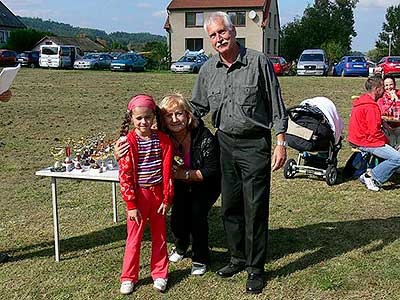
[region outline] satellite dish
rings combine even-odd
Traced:
[[[254,20],[255,19],[257,15],[255,11],[253,10],[251,10],[248,15],[251,20]]]

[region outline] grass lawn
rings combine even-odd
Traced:
[[[149,270],[151,245],[149,233],[145,234],[142,250],[139,288],[135,293],[127,297],[119,295],[119,278],[125,241],[124,203],[118,195],[120,223],[112,223],[111,184],[62,180],[58,186],[59,203],[61,263],[54,263],[54,257],[50,179],[35,176],[34,172],[53,163],[48,148],[61,138],[87,136],[103,130],[110,137],[117,137],[127,103],[131,96],[138,93],[149,93],[159,100],[164,94],[175,92],[190,96],[196,75],[178,75],[167,73],[114,73],[107,71],[89,71],[22,69],[18,75],[12,89],[14,95],[9,103],[0,103],[0,250],[13,256],[13,261],[0,265],[0,299],[245,299],[400,299],[400,228],[399,181],[386,183],[382,191],[375,193],[369,191],[357,181],[342,182],[330,188],[324,180],[297,175],[292,181],[284,179],[282,170],[273,174],[270,207],[269,254],[266,266],[268,282],[262,294],[255,296],[245,295],[246,273],[241,273],[229,279],[220,279],[213,273],[229,260],[217,202],[210,213],[210,233],[211,259],[210,271],[202,277],[190,277],[190,259],[170,265],[169,289],[163,296],[153,290]],[[288,107],[297,104],[303,99],[315,96],[326,96],[334,101],[347,126],[351,105],[351,96],[362,93],[365,78],[324,78],[280,77],[282,92]],[[343,167],[351,152],[345,141],[339,155],[339,168]],[[288,157],[295,158],[296,152],[290,149]],[[167,240],[172,244],[170,233]]]

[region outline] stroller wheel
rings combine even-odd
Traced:
[[[287,179],[293,178],[296,173],[296,168],[295,170],[296,162],[294,159],[288,159],[284,166],[284,177]]]
[[[330,186],[334,185],[337,182],[338,172],[336,167],[330,164],[326,170],[326,177],[325,179],[327,184]]]

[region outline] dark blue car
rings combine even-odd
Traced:
[[[366,57],[360,56],[344,56],[340,61],[338,64],[334,65],[333,72],[333,76],[363,76],[367,77],[369,74],[369,67],[368,63],[365,58]]]
[[[112,60],[110,67],[111,71],[130,71],[128,72],[137,71],[145,71],[146,61],[142,56],[138,54],[133,52],[128,52],[130,53],[125,53],[120,55],[117,59]]]

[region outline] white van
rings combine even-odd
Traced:
[[[313,75],[322,76],[327,75],[328,67],[325,51],[321,49],[307,49],[302,52],[297,65],[297,75]]]
[[[39,66],[47,68],[73,68],[75,60],[80,58],[84,55],[82,51],[79,47],[68,45],[40,45],[40,51]]]

